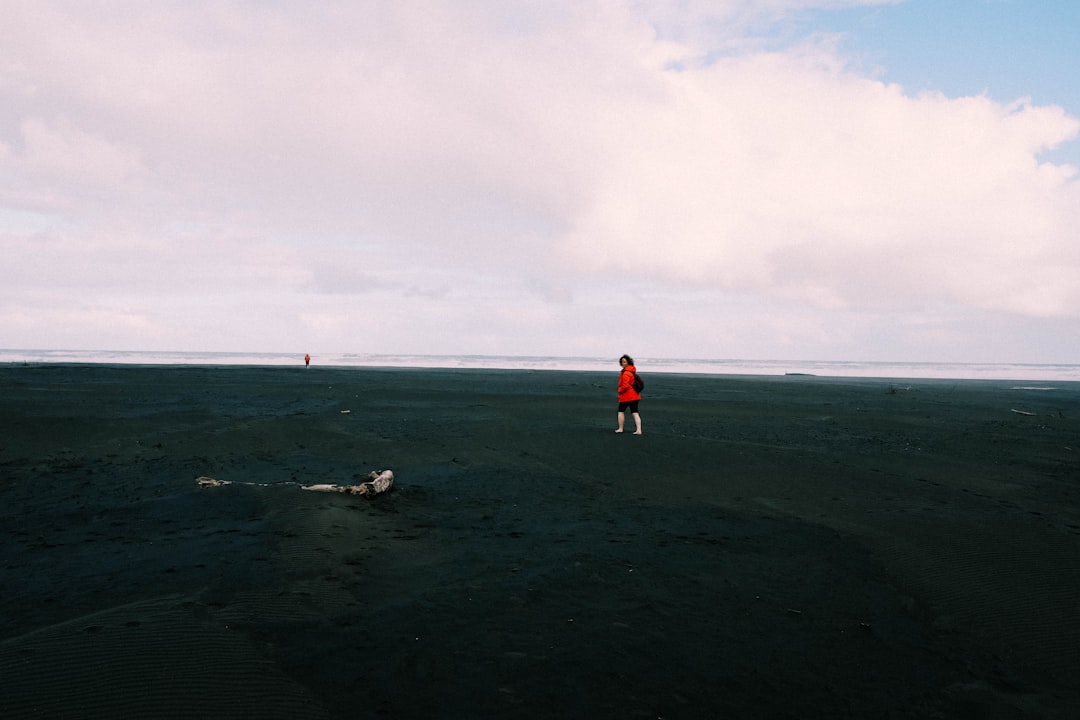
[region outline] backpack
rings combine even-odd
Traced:
[[[637,372],[633,372],[633,378],[632,387],[636,392],[641,393],[644,388],[645,383],[641,376]]]

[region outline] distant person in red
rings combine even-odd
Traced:
[[[624,432],[624,426],[625,412],[629,409],[635,422],[635,435],[642,435],[642,422],[638,409],[638,405],[641,395],[634,387],[634,378],[636,371],[633,359],[627,355],[623,355],[619,360],[621,369],[618,387],[618,426],[615,432],[620,433]]]
[[[304,365],[309,366],[310,364],[311,359],[310,354],[306,354],[304,359],[306,364]]]

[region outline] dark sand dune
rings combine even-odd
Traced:
[[[649,374],[643,437],[613,434],[615,373],[183,367],[38,366],[0,368],[0,629],[0,717],[675,718],[725,717],[1080,718],[1080,388],[1066,382],[1031,391],[1014,382],[846,380],[809,377],[713,377]],[[376,499],[298,491],[298,483],[355,483],[382,467],[395,470],[395,488]],[[204,474],[233,484],[202,489],[193,481]]]

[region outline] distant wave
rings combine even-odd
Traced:
[[[810,375],[814,376],[913,379],[965,379],[1049,381],[1080,381],[1080,364],[968,363],[823,361],[652,358],[640,356],[636,360],[641,372],[735,375]],[[367,354],[355,353],[328,353],[312,357],[312,366],[360,367],[447,368],[588,371],[610,371],[618,367],[613,358],[530,356]],[[0,350],[0,364],[41,364],[56,363],[275,366],[303,366],[305,353],[176,352],[48,350]]]

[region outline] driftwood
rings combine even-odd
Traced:
[[[352,494],[356,495],[373,496],[387,491],[393,486],[394,476],[391,470],[373,471],[369,474],[369,481],[356,485],[348,485],[318,484],[301,486],[302,490],[325,492],[335,492]]]
[[[368,481],[355,485],[315,484],[309,485],[300,485],[300,489],[319,492],[335,492],[372,497],[390,490],[394,482],[394,473],[390,470],[383,470],[379,471],[372,471],[368,476]],[[234,484],[232,481],[221,480],[205,476],[201,476],[195,479],[199,486],[205,488]],[[244,485],[267,486],[270,484],[258,483],[234,483]]]

